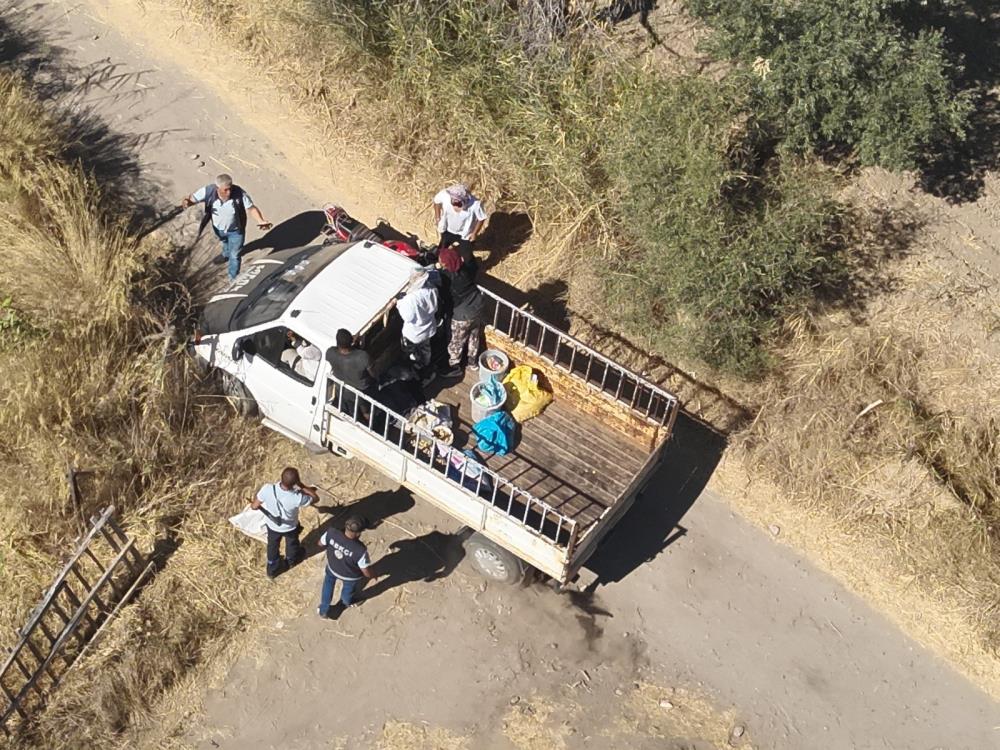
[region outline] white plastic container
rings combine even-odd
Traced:
[[[476,398],[485,386],[485,382],[481,382],[472,385],[470,392],[471,415],[473,424],[474,424],[495,412],[503,409],[507,399],[507,393],[503,389],[503,395],[497,403],[489,406],[484,406],[478,403]]]
[[[510,368],[510,363],[509,359],[505,353],[499,350],[493,349],[487,349],[480,354],[478,363],[479,365],[479,378],[480,382],[487,382],[491,377],[495,377],[499,381],[503,380]],[[491,370],[488,364],[490,360],[501,363],[501,369]]]

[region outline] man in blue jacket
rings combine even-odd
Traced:
[[[325,573],[318,613],[323,619],[331,616],[331,603],[337,580],[341,583],[340,609],[348,607],[352,604],[362,581],[374,577],[366,545],[360,541],[360,536],[365,526],[364,520],[358,516],[352,516],[347,519],[343,532],[332,526],[320,537],[320,545],[326,550],[327,558]]]

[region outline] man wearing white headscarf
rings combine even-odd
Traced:
[[[471,250],[471,246],[484,226],[487,216],[479,199],[472,194],[464,184],[455,184],[440,191],[433,199],[434,215],[440,235],[440,247],[447,247],[457,243],[461,254],[465,257]]]

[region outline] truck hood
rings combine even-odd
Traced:
[[[200,320],[199,329],[203,335],[226,333],[237,327],[239,314],[270,281],[308,259],[308,266],[302,274],[302,285],[306,283],[341,254],[349,245],[338,244],[329,246],[315,245],[279,251],[247,263],[242,272],[223,290],[211,297],[203,309]]]

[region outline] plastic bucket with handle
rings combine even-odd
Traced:
[[[486,382],[492,377],[501,382],[509,370],[510,364],[509,359],[505,353],[496,349],[488,349],[480,354],[478,362],[479,366],[479,378],[480,382]]]
[[[489,404],[481,404],[478,400],[486,386],[485,382],[480,382],[472,385],[470,392],[471,413],[473,425],[493,413],[502,409],[506,403],[507,397],[505,389],[497,403]]]

